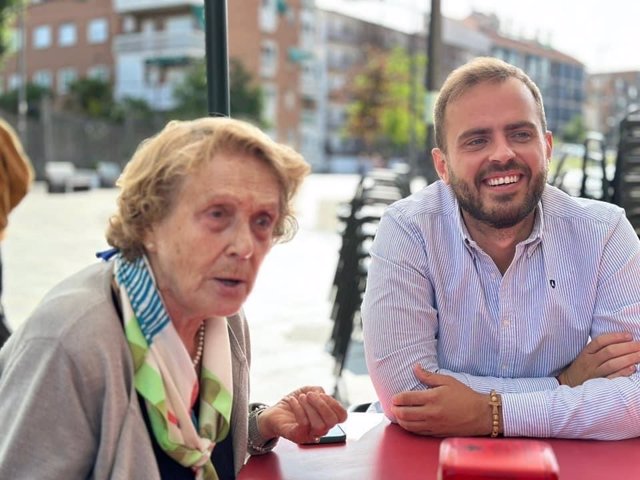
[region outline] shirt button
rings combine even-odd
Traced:
[[[503,326],[507,327],[510,326],[510,322],[508,320],[504,320],[503,322]]]

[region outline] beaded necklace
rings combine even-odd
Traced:
[[[192,359],[193,367],[196,368],[200,362],[203,352],[204,347],[205,329],[205,324],[206,323],[202,322],[198,330],[198,341],[196,353],[195,357]]]

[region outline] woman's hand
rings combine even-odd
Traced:
[[[325,393],[321,387],[306,386],[296,390],[282,399],[275,405],[266,409],[258,418],[258,427],[262,436],[266,438],[283,437],[295,443],[311,443],[316,442],[318,438],[326,434],[331,427],[346,420],[347,412],[337,400]]]

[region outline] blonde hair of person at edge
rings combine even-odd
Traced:
[[[113,249],[100,253],[101,260],[56,285],[0,351],[0,478],[128,479],[191,478],[212,480],[234,478],[249,455],[269,452],[281,436],[296,443],[315,442],[334,425],[346,420],[346,410],[320,387],[307,386],[294,391],[274,405],[249,404],[250,337],[242,306],[252,289],[262,261],[273,245],[294,235],[296,223],[292,215],[292,200],[309,168],[298,152],[275,142],[251,124],[227,118],[202,118],[191,121],[172,121],[155,136],[142,142],[119,178],[118,210],[110,219],[106,237]]]
[[[33,180],[33,169],[15,130],[5,121],[0,118],[0,243],[4,238],[9,221],[9,216],[26,195]],[[1,301],[3,285],[2,259],[0,255],[0,348],[11,334]]]

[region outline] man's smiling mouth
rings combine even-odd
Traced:
[[[510,176],[498,177],[492,178],[487,180],[486,183],[490,186],[494,186],[507,185],[515,183],[520,179],[520,175],[508,175]]]

